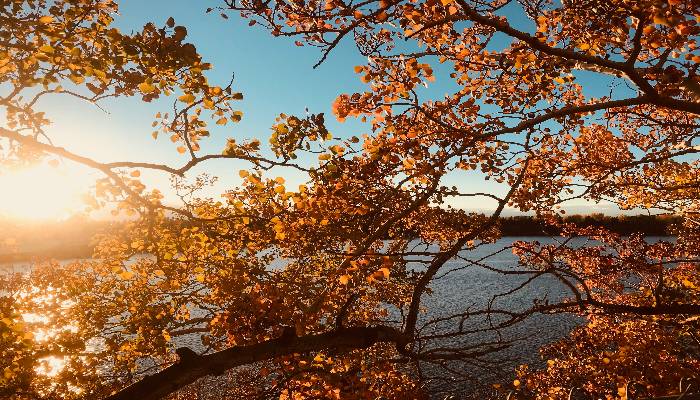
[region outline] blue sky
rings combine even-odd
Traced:
[[[177,23],[188,28],[188,41],[195,44],[205,60],[212,62],[215,67],[208,75],[210,82],[225,85],[235,73],[234,89],[244,93],[245,99],[238,104],[244,113],[243,121],[231,128],[219,130],[204,150],[221,151],[227,136],[244,137],[267,137],[270,127],[279,113],[302,114],[306,106],[313,112],[330,112],[330,104],[339,93],[360,90],[362,86],[351,68],[364,61],[350,47],[343,47],[326,63],[314,71],[311,67],[320,55],[317,49],[296,47],[291,40],[273,38],[268,32],[256,27],[251,28],[240,18],[223,19],[215,13],[205,14],[206,5],[216,5],[215,1],[192,2],[187,0],[147,1],[128,0],[120,2],[120,14],[114,22],[124,32],[139,30],[146,22],[152,21],[161,26],[172,15]],[[85,119],[83,127],[96,128],[96,135],[120,143],[116,148],[109,148],[104,157],[117,158],[126,156],[151,159],[155,155],[164,156],[166,161],[184,161],[184,157],[173,153],[173,148],[164,142],[155,146],[150,136],[150,122],[157,111],[168,111],[171,100],[145,104],[133,98],[106,102],[102,105],[109,111],[110,116],[89,105],[76,109],[74,104],[51,104],[52,114],[62,114],[54,118],[56,125],[66,123],[77,115]],[[360,124],[344,124],[343,129],[358,128]],[[340,126],[330,118],[331,130],[337,130]],[[110,121],[110,128],[103,125],[105,121]]]
[[[337,47],[323,65],[313,69],[321,54],[318,48],[295,46],[294,39],[274,37],[259,26],[249,27],[246,21],[234,14],[225,21],[217,12],[205,13],[206,7],[218,5],[217,1],[194,2],[185,0],[149,1],[126,0],[120,2],[120,15],[115,18],[115,25],[125,32],[137,31],[150,20],[160,27],[171,15],[178,24],[188,28],[187,41],[195,44],[203,58],[215,65],[208,75],[210,82],[224,85],[235,75],[234,90],[244,93],[244,100],[237,104],[244,113],[243,120],[238,124],[212,130],[212,136],[202,146],[203,152],[220,153],[228,137],[242,138],[257,137],[265,144],[275,117],[281,113],[302,115],[307,107],[311,113],[326,112],[329,130],[338,138],[370,132],[368,126],[352,118],[341,124],[332,117],[331,104],[339,94],[360,91],[365,89],[353,67],[366,62],[350,40]],[[158,162],[177,165],[187,162],[186,157],[177,153],[173,144],[165,137],[155,141],[150,136],[150,125],[156,112],[169,110],[172,99],[145,104],[134,98],[105,101],[102,105],[107,113],[91,105],[55,98],[45,104],[54,123],[50,130],[52,137],[77,153],[90,155],[101,161],[132,160]],[[238,183],[237,171],[244,164],[228,161],[209,162],[191,173],[206,172],[221,178],[219,189]],[[445,182],[451,185],[479,184],[481,189],[504,190],[474,174]],[[144,173],[144,180],[160,187],[167,186],[164,174]],[[430,93],[441,94],[447,91],[450,80],[441,81],[438,73],[438,80],[430,89]],[[300,182],[301,176],[292,173],[283,175],[292,183]],[[481,204],[470,199],[469,208],[488,208],[491,203]]]
[[[329,130],[336,136],[348,136],[369,132],[367,127],[354,120],[341,124],[332,117],[331,104],[338,94],[362,90],[363,86],[352,67],[367,61],[355,51],[354,45],[340,46],[326,62],[316,69],[312,68],[321,54],[317,48],[295,46],[293,40],[272,37],[269,32],[259,27],[249,27],[247,22],[234,15],[226,21],[216,13],[205,14],[206,7],[216,5],[217,1],[158,0],[158,1],[120,0],[120,14],[115,19],[115,25],[125,32],[139,31],[148,21],[161,27],[171,15],[178,24],[188,28],[187,41],[195,44],[203,58],[215,66],[208,74],[209,82],[225,86],[234,75],[234,90],[244,93],[244,99],[235,105],[245,113],[242,122],[224,128],[212,126],[212,136],[202,143],[202,153],[221,153],[228,137],[241,138],[259,137],[266,144],[275,117],[282,113],[303,115],[307,107],[311,113],[326,112]],[[53,124],[48,131],[54,141],[76,153],[92,157],[99,161],[133,160],[164,163],[176,166],[187,162],[186,156],[178,154],[166,136],[154,141],[151,137],[153,116],[160,111],[167,111],[171,108],[172,98],[143,104],[138,98],[113,99],[101,103],[102,108],[63,97],[53,97],[41,102]],[[192,172],[190,178],[203,171],[220,177],[219,190],[239,182],[237,171],[246,164],[223,160],[206,163]],[[62,174],[56,174],[55,179],[70,180],[79,175],[83,187],[87,188],[97,174],[83,167],[64,164]],[[162,189],[169,187],[166,174],[144,172],[143,179]],[[300,175],[284,175],[293,182],[302,180]],[[0,215],[4,211],[0,201]]]
[[[337,47],[325,63],[316,69],[311,68],[321,56],[318,48],[294,46],[294,39],[274,37],[259,26],[249,27],[247,21],[232,13],[227,21],[216,12],[205,14],[206,7],[215,7],[219,2],[215,0],[196,1],[180,0],[122,0],[114,23],[124,32],[139,31],[146,22],[153,22],[160,27],[171,15],[178,24],[188,28],[187,41],[195,44],[203,58],[215,65],[208,75],[210,82],[225,85],[235,73],[234,89],[245,94],[238,107],[244,112],[243,120],[238,124],[212,130],[212,136],[202,146],[203,152],[220,153],[228,137],[242,138],[257,137],[266,144],[270,127],[279,113],[302,115],[306,107],[313,113],[326,112],[329,130],[338,138],[370,132],[368,127],[354,120],[340,124],[331,115],[331,104],[338,94],[362,91],[364,87],[352,67],[366,62],[349,39]],[[156,112],[169,110],[172,100],[144,103],[136,98],[110,100],[103,103],[104,111],[92,105],[56,97],[41,103],[54,123],[48,131],[56,143],[62,145],[79,154],[87,155],[101,161],[133,160],[165,163],[176,166],[187,161],[186,157],[177,153],[173,144],[166,138],[152,140],[150,124]],[[206,172],[221,177],[220,189],[238,183],[237,171],[244,165],[226,160],[208,163],[191,174]],[[446,184],[464,187],[476,186],[481,191],[504,192],[504,188],[473,173],[447,180]],[[86,189],[97,174],[75,166],[65,165],[55,179],[76,180]],[[440,74],[441,66],[436,68],[437,80],[427,92],[439,97],[451,87],[447,74]],[[167,186],[167,176],[157,173],[145,173],[144,180],[162,188]],[[477,209],[490,208],[491,204],[472,199],[456,205],[464,208]],[[293,184],[300,180],[300,175],[284,175]],[[606,89],[604,84],[592,85],[593,92]],[[575,212],[598,211],[585,206]],[[524,26],[529,21],[523,20],[515,23]],[[0,215],[5,211],[0,203]]]

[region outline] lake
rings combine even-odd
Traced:
[[[535,315],[512,326],[496,330],[478,331],[493,326],[503,321],[503,317],[478,315],[471,315],[465,319],[450,319],[449,317],[467,310],[476,311],[490,308],[497,309],[522,310],[532,306],[534,300],[547,300],[554,302],[570,295],[563,283],[551,276],[544,276],[522,286],[528,277],[523,275],[506,275],[456,258],[446,263],[431,286],[432,293],[423,297],[422,304],[426,310],[420,317],[418,327],[427,339],[421,342],[422,349],[427,350],[442,346],[459,347],[471,347],[481,343],[513,341],[508,348],[498,352],[463,361],[451,361],[445,365],[426,364],[422,369],[430,391],[438,398],[442,398],[442,392],[465,393],[500,379],[512,380],[514,367],[523,363],[541,365],[538,349],[542,346],[563,337],[583,320],[579,317],[569,314]],[[516,241],[529,241],[536,240],[544,244],[558,240],[546,237],[507,237],[491,244],[483,244],[475,249],[461,251],[459,256],[472,261],[478,260],[486,266],[508,271],[519,269],[517,260],[508,247]],[[176,338],[175,347],[186,346],[196,349],[201,348],[197,335]],[[0,272],[21,272],[29,270],[30,262],[0,266]],[[592,243],[581,240],[571,242],[576,246],[585,246]],[[400,318],[399,312],[390,310],[390,318]],[[650,237],[650,242],[670,238]],[[420,269],[420,264],[408,265],[413,268]],[[429,252],[437,249],[428,247]]]

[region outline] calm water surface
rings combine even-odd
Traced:
[[[523,285],[529,276],[504,274],[458,259],[454,259],[447,262],[431,286],[433,292],[423,297],[422,304],[425,309],[418,323],[422,336],[427,336],[478,330],[494,326],[503,321],[503,317],[474,315],[462,320],[448,317],[468,311],[495,309],[522,310],[532,306],[534,300],[555,302],[570,295],[563,283],[551,276],[544,276]],[[484,348],[478,344],[511,342],[509,347],[496,353],[474,358],[467,361],[451,362],[444,365],[426,364],[421,371],[428,379],[430,391],[436,394],[434,398],[442,398],[443,390],[464,393],[491,381],[512,377],[513,368],[523,363],[538,364],[542,363],[538,353],[540,347],[563,337],[574,327],[581,323],[581,318],[568,314],[535,315],[513,326],[502,329],[468,333],[426,340],[421,343],[424,349],[440,347],[473,348],[465,351],[477,351]],[[460,252],[461,256],[472,261],[478,260],[485,265],[507,271],[522,270],[517,259],[508,248],[517,240],[529,241],[536,240],[543,244],[552,243],[558,239],[543,237],[509,237],[492,244],[482,245],[473,250]],[[0,265],[0,273],[27,271],[31,263],[18,263],[11,265]],[[178,338],[175,345],[201,349],[198,336]],[[399,319],[401,315],[395,310],[390,310],[390,315]],[[580,239],[575,245],[583,246],[591,244]],[[666,240],[669,238],[653,237],[650,241]],[[422,267],[417,263],[411,266],[419,271]],[[445,374],[445,368],[451,373]]]

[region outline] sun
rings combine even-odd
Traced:
[[[19,219],[38,220],[59,220],[64,219],[84,209],[85,205],[82,199],[83,194],[87,192],[94,179],[91,173],[75,167],[63,164],[52,166],[46,163],[19,169],[0,169],[0,216]]]

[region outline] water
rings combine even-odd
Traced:
[[[528,281],[533,274],[507,274],[513,271],[524,270],[509,248],[515,241],[538,241],[543,244],[553,243],[556,239],[541,237],[508,237],[491,244],[484,244],[472,250],[460,252],[459,257],[447,262],[431,285],[432,294],[423,295],[422,302],[425,312],[421,313],[417,327],[422,338],[417,347],[423,352],[436,351],[441,348],[459,349],[473,355],[463,360],[454,360],[444,363],[427,361],[421,365],[421,373],[435,398],[442,398],[444,392],[463,394],[503,379],[512,379],[514,367],[526,363],[538,365],[542,363],[538,353],[540,347],[563,337],[583,320],[579,316],[568,314],[535,314],[514,324],[498,327],[509,319],[496,310],[522,311],[532,307],[534,301],[556,302],[570,296],[568,288],[555,277],[547,275]],[[185,346],[195,349],[202,349],[198,335],[175,338],[175,347]],[[0,266],[0,273],[28,271],[29,263]],[[390,319],[401,319],[398,310],[390,310]],[[409,268],[419,270],[424,267],[420,262],[409,264]],[[582,239],[569,244],[584,246],[590,244]],[[503,347],[498,352],[487,351],[493,347]],[[435,247],[430,246],[419,250],[436,251]],[[648,239],[653,242],[662,239],[657,237]]]
[[[560,339],[581,322],[581,317],[569,314],[544,315],[536,314],[511,325],[507,324],[511,317],[499,314],[499,310],[521,312],[532,307],[535,300],[555,302],[569,295],[568,288],[559,280],[551,276],[543,276],[530,281],[532,274],[508,274],[503,272],[523,271],[523,267],[518,265],[518,259],[508,247],[516,241],[537,240],[544,244],[552,243],[554,239],[547,238],[514,237],[502,239],[495,243],[482,245],[471,251],[463,251],[458,254],[466,260],[456,258],[447,262],[431,286],[433,293],[422,298],[426,312],[422,314],[418,325],[422,336],[433,337],[421,343],[426,350],[442,347],[462,349],[467,353],[476,355],[457,361],[450,361],[447,365],[427,363],[423,372],[429,383],[430,391],[439,399],[443,392],[457,394],[458,398],[467,393],[486,388],[492,383],[502,380],[512,380],[514,368],[523,363],[539,365],[543,362],[539,356],[539,348]],[[499,351],[492,351],[495,346]]]

